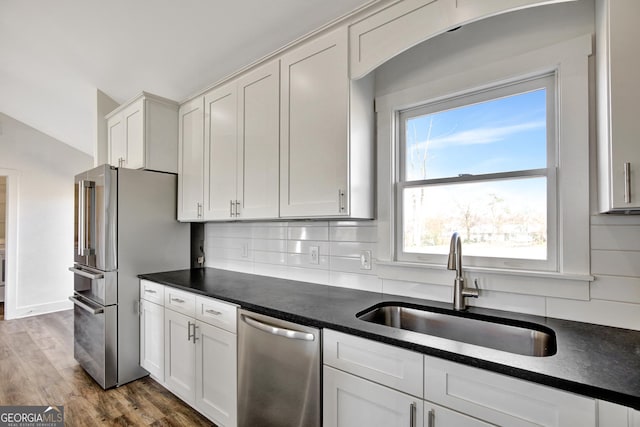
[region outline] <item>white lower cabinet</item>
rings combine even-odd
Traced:
[[[424,363],[423,368],[412,362],[418,353],[373,341],[325,329],[323,333],[324,389],[324,407],[323,411],[325,426],[347,427],[365,425],[378,426],[471,427],[504,426],[515,427],[550,426],[554,427],[569,426],[593,427],[597,425],[610,427],[605,423],[597,424],[596,400],[590,398],[433,357],[420,355]],[[416,377],[423,381],[423,390],[416,392],[414,384]]]
[[[414,427],[423,426],[423,400],[374,383],[325,365],[323,369],[323,427],[358,427],[363,426],[378,427]]]
[[[237,384],[236,378],[237,364],[237,344],[236,335],[216,327],[197,321],[196,326],[196,358],[195,362],[196,370],[195,376],[196,380],[196,408],[221,426],[234,426],[237,422],[236,406]]]
[[[164,306],[145,300],[141,300],[140,309],[140,364],[146,370],[159,382],[164,382]]]
[[[195,375],[196,371],[195,360],[196,348],[191,338],[192,320],[189,316],[165,308],[165,385],[168,389],[188,403],[193,406],[195,402]]]
[[[220,427],[237,426],[237,344],[236,325],[237,307],[231,304],[168,287],[152,282],[141,280],[141,366],[150,372],[153,377],[169,390]]]

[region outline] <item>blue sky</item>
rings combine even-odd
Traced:
[[[456,176],[460,174],[477,174],[541,168],[546,168],[546,91],[542,89],[525,93],[409,119],[406,124],[407,149],[406,153],[407,179],[427,179]],[[426,176],[420,171],[426,150]]]

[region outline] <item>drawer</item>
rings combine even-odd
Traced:
[[[323,329],[323,359],[324,363],[344,371],[417,397],[423,397],[423,355],[404,349],[327,329]]]
[[[228,331],[235,334],[237,330],[237,306],[229,303],[206,297],[196,296],[196,318],[201,321]]]
[[[164,307],[179,312],[192,317],[195,317],[196,309],[195,311],[196,303],[196,295],[192,293],[180,290],[170,287],[165,287],[165,294]]]
[[[425,355],[425,386],[424,399],[494,424],[506,426],[573,426],[596,427],[596,404],[595,400],[553,388],[506,376]]]
[[[164,290],[165,286],[158,283],[145,280],[140,280],[140,298],[160,305],[164,305]]]

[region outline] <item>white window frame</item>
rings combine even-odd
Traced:
[[[493,87],[476,90],[437,101],[427,100],[419,106],[403,110],[395,111],[396,134],[394,143],[398,164],[394,166],[397,173],[394,180],[396,184],[395,195],[396,224],[395,237],[395,253],[398,261],[442,264],[446,263],[446,255],[405,252],[403,248],[404,225],[403,220],[403,190],[407,188],[445,184],[484,182],[492,180],[505,180],[509,178],[546,177],[547,209],[546,217],[547,223],[547,251],[545,260],[469,256],[465,256],[465,266],[492,267],[548,271],[557,271],[557,182],[556,178],[557,162],[557,99],[556,95],[557,75],[553,72],[510,82]],[[546,88],[547,125],[546,164],[542,169],[523,171],[512,171],[489,174],[433,179],[407,181],[405,167],[405,146],[404,127],[406,119],[519,94]]]
[[[510,274],[512,279],[500,279],[494,283],[505,283],[497,288],[515,290],[516,276],[554,278],[585,283],[592,279],[590,272],[589,226],[590,222],[589,189],[590,178],[589,171],[589,57],[592,52],[592,34],[583,36],[493,62],[481,64],[466,70],[406,88],[376,98],[377,130],[377,167],[378,253],[377,257],[378,271],[382,278],[396,279],[402,276],[395,268],[427,268],[434,272],[419,274],[434,284],[448,285],[451,277],[439,272],[447,268],[442,264],[414,263],[398,260],[395,239],[397,216],[394,197],[397,172],[397,154],[394,142],[398,131],[397,112],[417,106],[429,99],[435,101],[548,73],[555,73],[557,77],[557,193],[556,197],[557,227],[557,263],[554,270],[522,270],[510,266],[478,267],[469,266],[466,271],[486,276]],[[548,286],[540,286],[540,295],[584,296],[586,287],[578,286],[575,291],[550,290]],[[539,293],[531,285],[531,281],[526,278],[527,293]]]

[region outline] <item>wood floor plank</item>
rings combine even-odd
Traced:
[[[24,319],[0,320],[0,405],[63,405],[65,414],[65,426],[177,426],[215,426],[211,422],[191,408],[151,378],[146,377],[115,389],[103,390],[78,364],[73,357],[73,312],[69,310]]]

